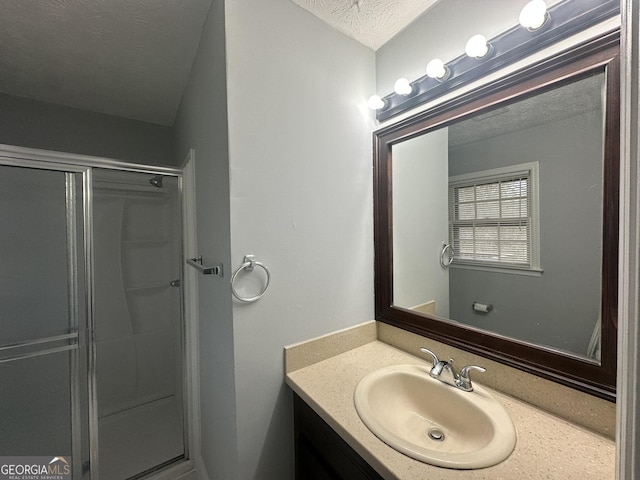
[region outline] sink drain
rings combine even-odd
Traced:
[[[444,440],[445,436],[443,432],[440,430],[436,428],[431,428],[427,433],[428,437],[432,440],[440,442]]]

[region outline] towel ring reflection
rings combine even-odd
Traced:
[[[261,298],[266,292],[270,284],[271,277],[268,268],[263,263],[256,261],[254,255],[246,255],[244,258],[244,262],[234,271],[230,281],[233,296],[241,302],[249,303],[254,302]],[[250,272],[257,266],[262,268],[267,276],[264,288],[258,295],[251,297],[243,297],[236,291],[234,283],[238,274],[243,270]]]
[[[440,265],[444,268],[448,268],[453,261],[455,254],[454,248],[450,244],[443,242],[442,250],[440,256]],[[449,252],[447,258],[445,259],[447,252]]]

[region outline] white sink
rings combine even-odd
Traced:
[[[474,391],[466,392],[428,376],[430,368],[416,365],[396,365],[377,370],[364,377],[356,387],[354,398],[357,411],[364,424],[380,439],[393,448],[414,459],[437,466],[458,469],[474,469],[492,466],[506,459],[514,449],[516,442],[516,432],[512,421],[502,405],[483,388],[474,383]]]

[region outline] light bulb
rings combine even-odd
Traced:
[[[394,86],[394,90],[397,94],[402,95],[409,95],[412,91],[412,87],[409,82],[406,78],[400,78],[395,82]]]
[[[525,5],[521,11],[519,18],[519,21],[522,26],[530,30],[535,30],[541,27],[545,22],[547,18],[547,6],[544,0],[532,0]]]
[[[489,50],[489,46],[485,36],[478,34],[471,37],[466,44],[465,49],[466,54],[470,57],[475,58],[482,58],[487,54]]]
[[[445,79],[448,74],[448,70],[444,63],[441,59],[433,59],[427,64],[426,71],[428,77],[436,79],[441,80]]]
[[[373,110],[377,110],[382,109],[385,105],[385,101],[378,95],[372,95],[368,100],[368,104],[369,108]]]

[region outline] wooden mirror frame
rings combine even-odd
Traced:
[[[549,58],[517,71],[489,84],[463,94],[404,120],[374,132],[374,231],[375,253],[375,316],[377,320],[586,392],[615,402],[616,367],[618,266],[620,124],[619,31],[614,31],[595,39],[584,42]],[[577,76],[594,71],[604,71],[606,75],[603,206],[602,301],[601,363],[597,364],[576,355],[510,338],[491,332],[442,320],[435,316],[417,313],[393,305],[393,293],[392,154],[393,145],[425,133],[486,109],[497,108],[503,103],[530,96],[571,81]]]

